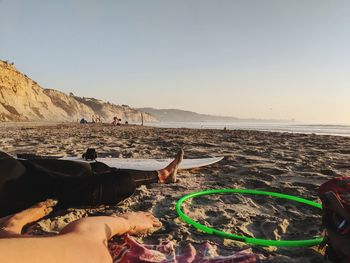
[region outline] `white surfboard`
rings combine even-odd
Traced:
[[[100,162],[104,163],[111,167],[115,167],[121,169],[133,169],[147,171],[158,170],[163,168],[167,166],[174,159],[133,159],[111,158],[97,158],[96,160]],[[225,157],[214,157],[210,158],[188,159],[183,159],[179,167],[180,170],[191,169],[197,168],[213,164],[220,161]],[[82,158],[78,157],[64,157],[59,159],[67,160],[88,162],[92,161],[87,161]]]

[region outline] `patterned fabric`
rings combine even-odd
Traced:
[[[114,263],[138,262],[143,263],[198,263],[202,262],[211,263],[256,263],[260,262],[258,255],[256,255],[247,250],[238,252],[234,252],[229,256],[219,256],[217,253],[217,246],[208,242],[199,245],[197,249],[191,244],[189,244],[185,247],[181,249],[175,249],[174,243],[170,241],[168,242],[163,242],[157,245],[149,245],[141,244],[131,237],[126,234],[120,243],[109,243],[109,250],[113,258]]]

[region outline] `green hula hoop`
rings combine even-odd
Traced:
[[[289,247],[314,246],[320,244],[323,239],[322,237],[317,237],[313,239],[301,240],[270,240],[264,239],[254,238],[233,234],[215,229],[201,224],[193,220],[189,217],[181,210],[181,206],[183,202],[189,199],[205,195],[220,194],[225,194],[236,193],[245,194],[262,195],[286,199],[309,205],[322,210],[322,205],[312,201],[302,198],[294,196],[279,193],[263,191],[256,190],[242,189],[218,189],[216,190],[211,190],[203,191],[192,193],[182,197],[176,204],[176,210],[178,214],[185,222],[206,233],[216,235],[224,238],[231,239],[243,242],[250,244],[264,246]]]

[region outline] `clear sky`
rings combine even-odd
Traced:
[[[82,96],[89,96],[135,107],[149,106],[159,108],[177,108],[212,114],[242,117],[289,119],[294,118],[300,121],[316,123],[350,123],[350,1],[296,0],[285,1],[279,0],[236,0],[127,0],[123,1],[59,0],[0,0],[0,59],[14,61],[17,68],[46,88],[52,88]]]

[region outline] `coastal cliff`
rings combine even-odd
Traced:
[[[16,69],[13,63],[0,60],[0,121],[76,121],[83,117],[90,121],[94,115],[99,117],[103,122],[110,122],[116,116],[124,121],[135,122],[141,121],[141,112],[126,105],[117,105],[92,98],[78,97],[71,94],[69,95],[53,89],[43,89],[38,83]],[[143,113],[144,121],[158,121],[151,114]]]

